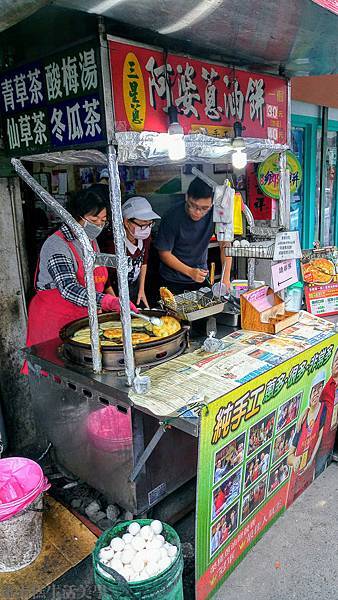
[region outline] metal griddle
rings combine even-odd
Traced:
[[[152,341],[148,341],[134,346],[134,354],[136,366],[154,366],[176,357],[183,353],[187,348],[189,341],[189,325],[181,325],[180,330],[174,334],[170,336]],[[72,339],[73,335],[81,329],[89,326],[89,318],[84,318],[72,322],[65,326],[60,332],[60,336],[63,342],[60,350],[64,358],[73,363],[87,367],[92,365],[92,354],[90,344],[79,342]],[[101,349],[102,353],[102,364],[104,369],[112,371],[116,371],[123,370],[124,364],[123,345],[114,345],[102,345]],[[99,325],[109,321],[119,321],[119,316],[115,313],[106,313],[98,316]],[[155,316],[160,318],[166,315],[166,312],[158,310],[145,310],[141,313],[150,316]]]

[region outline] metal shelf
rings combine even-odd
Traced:
[[[225,256],[243,258],[271,259],[273,259],[274,251],[274,241],[269,244],[260,245],[256,242],[251,244],[247,246],[232,246],[224,248],[224,252]]]

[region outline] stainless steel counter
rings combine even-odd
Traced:
[[[146,512],[152,506],[195,476],[197,463],[197,440],[198,428],[197,419],[177,418],[172,421],[170,428],[160,424],[159,419],[132,405],[123,378],[111,372],[99,374],[66,363],[60,356],[57,339],[32,347],[28,352],[30,385],[34,412],[37,423],[41,446],[51,442],[56,453],[57,461],[76,476],[104,494],[110,502],[115,502],[135,515]]]
[[[78,477],[106,495],[109,501],[117,503],[134,514],[141,514],[196,475],[198,440],[198,419],[181,416],[170,420],[170,426],[141,407],[134,406],[129,398],[124,376],[110,371],[97,374],[88,369],[67,362],[62,356],[57,339],[33,347],[25,351],[29,364],[29,378],[32,394],[33,407],[40,434],[40,445],[52,442],[58,462]],[[198,348],[205,337],[205,324],[193,328],[190,351]],[[230,333],[233,329],[221,326],[218,331],[219,338]]]

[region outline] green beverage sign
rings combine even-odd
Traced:
[[[274,153],[259,165],[257,176],[259,185],[264,194],[272,198],[279,199],[279,181],[280,177],[279,168],[279,154]],[[300,185],[302,180],[302,169],[299,161],[295,154],[287,150],[287,168],[290,174],[290,191],[292,194],[296,192]]]

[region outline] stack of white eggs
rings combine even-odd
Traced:
[[[116,537],[111,540],[110,545],[101,549],[99,555],[100,562],[119,573],[129,582],[139,582],[150,578],[161,573],[168,568],[175,559],[178,551],[176,546],[166,542],[162,534],[163,527],[161,521],[155,520],[149,524],[142,527],[135,521],[131,522],[126,533],[121,537]],[[114,578],[98,565],[97,568],[99,572],[107,578]]]

